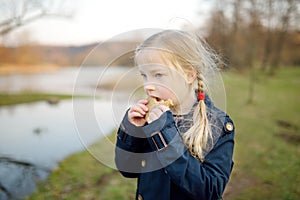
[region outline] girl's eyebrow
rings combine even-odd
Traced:
[[[161,68],[157,68],[159,69],[154,69],[146,70],[150,73],[164,72],[167,72],[167,69]],[[145,70],[144,72],[141,68],[139,71],[141,73],[145,73]]]

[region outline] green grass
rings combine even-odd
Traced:
[[[291,200],[298,199],[300,195],[300,132],[299,118],[300,108],[299,104],[300,100],[300,68],[279,69],[276,76],[270,77],[258,75],[255,86],[254,101],[251,105],[247,103],[248,98],[249,78],[245,75],[241,75],[227,71],[223,76],[226,88],[227,102],[227,111],[234,121],[236,128],[235,148],[234,157],[235,165],[231,178],[223,199],[237,200],[260,199]],[[38,190],[27,200],[40,199],[134,199],[136,181],[123,178],[118,172],[102,164],[85,151],[69,157],[60,163],[59,167],[53,172],[45,183],[41,183]],[[97,147],[102,146],[108,141],[102,140],[90,147],[93,152],[97,152]],[[111,143],[115,141],[110,138]]]
[[[13,94],[7,93],[0,93],[0,106],[12,105],[26,103],[34,102],[39,101],[48,101],[55,100],[53,101],[59,100],[72,98],[72,95],[53,94],[31,93],[33,92],[26,92],[22,93]]]
[[[226,85],[228,101],[228,111],[234,120],[236,125],[235,169],[230,183],[233,187],[231,194],[228,194],[228,199],[298,199],[300,195],[300,190],[299,186],[300,182],[300,162],[299,158],[300,154],[300,137],[299,128],[300,116],[299,118],[300,108],[299,104],[300,98],[299,94],[300,88],[300,68],[279,69],[277,76],[271,77],[259,76],[255,85],[254,101],[251,105],[247,103],[249,82],[247,77],[229,73],[224,75]],[[288,125],[284,126],[280,125],[280,121],[285,121]]]

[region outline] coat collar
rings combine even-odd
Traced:
[[[182,115],[172,115],[175,117],[191,118],[190,117],[192,118],[194,111],[196,107],[197,105],[198,107],[199,100],[196,98],[197,99],[192,108],[189,112],[189,113]],[[214,104],[208,94],[205,94],[205,97],[204,102],[207,107],[208,108],[210,109],[214,107]],[[196,97],[198,96],[198,92],[196,90],[195,93]]]

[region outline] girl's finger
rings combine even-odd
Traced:
[[[138,117],[143,118],[144,116],[144,115],[138,112],[132,112],[129,114],[129,118],[137,118]]]
[[[166,106],[162,105],[158,106],[159,108],[162,112],[166,112],[166,111],[170,110],[170,108]]]
[[[148,119],[149,123],[150,123],[158,119],[162,114],[168,110],[170,109],[166,106],[162,105],[154,107],[151,111],[150,111]]]
[[[142,99],[143,100],[139,100],[137,104],[138,105],[146,112],[148,111],[148,107],[146,106],[148,102],[148,100]]]
[[[157,118],[163,113],[158,107],[153,109],[152,109],[150,114],[149,115],[151,114],[152,116]]]
[[[168,110],[169,110],[169,108],[165,106],[161,105],[157,106],[153,109],[150,111],[156,114],[158,116],[162,115],[162,114]]]
[[[140,113],[144,112],[147,112],[148,111],[148,107],[144,104],[142,103],[138,103],[134,105],[131,107],[132,110],[142,112]]]
[[[144,99],[139,100],[137,103],[140,104],[144,104],[144,105],[148,103],[148,100]]]
[[[147,114],[146,113],[146,112],[143,107],[144,106],[139,105],[135,104],[137,105],[132,106],[130,110],[129,111],[130,113],[135,112],[137,112],[143,115]]]

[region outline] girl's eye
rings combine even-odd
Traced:
[[[164,75],[160,73],[156,73],[155,76],[156,78],[160,78]]]
[[[141,74],[142,78],[145,79],[148,77],[144,74]]]

